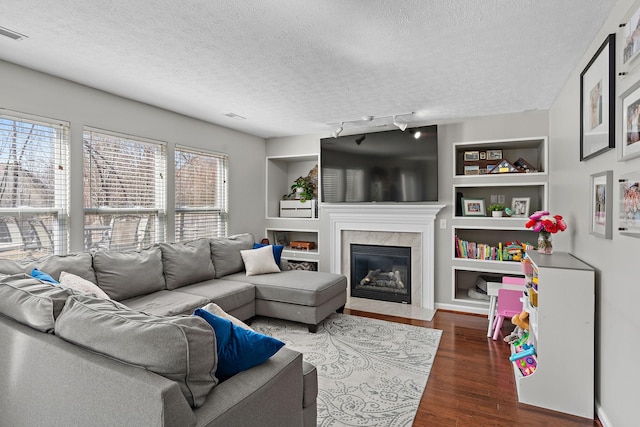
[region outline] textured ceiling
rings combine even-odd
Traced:
[[[449,119],[549,108],[560,90],[608,16],[616,0],[269,0],[166,0],[144,1],[118,0],[2,0],[0,26],[29,36],[18,42],[0,36],[0,59],[22,65],[99,89],[266,138],[271,137],[308,134],[330,135],[338,122],[416,112],[407,121],[430,124]],[[350,128],[363,127],[364,123],[346,123],[345,134]],[[367,125],[389,124],[390,119],[381,119]],[[227,117],[229,112],[245,117],[245,121]]]

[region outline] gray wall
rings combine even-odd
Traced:
[[[617,151],[621,145],[622,108],[619,99],[616,105],[616,148],[587,161],[579,162],[580,84],[580,74],[609,33],[617,33],[618,27],[634,4],[634,0],[622,0],[617,3],[605,24],[570,77],[549,111],[550,159],[550,205],[554,212],[559,212],[567,217],[570,229],[553,239],[559,249],[571,252],[597,270],[596,325],[596,397],[600,405],[600,415],[609,426],[629,426],[638,424],[637,406],[639,393],[636,388],[640,381],[640,372],[637,368],[637,356],[640,352],[640,342],[637,338],[640,321],[631,314],[640,299],[639,271],[635,269],[640,251],[640,239],[621,235],[616,226],[619,209],[619,192],[616,184],[621,175],[640,171],[640,158],[619,162]],[[607,240],[589,234],[590,190],[590,175],[612,169],[614,178],[613,211],[613,239]],[[640,79],[640,70],[636,69],[631,75],[616,79],[616,95],[620,95]],[[617,45],[622,46],[623,41],[618,33]],[[620,55],[620,48],[615,54]]]
[[[180,144],[229,154],[229,234],[248,232],[260,237],[264,230],[264,213],[262,203],[264,199],[264,171],[265,143],[264,139],[252,136],[120,97],[9,63],[0,61],[0,108],[68,121],[71,125],[71,151],[70,155],[71,191],[70,215],[71,219],[71,251],[81,251],[83,246],[82,195],[82,127],[86,125],[137,136],[166,141],[168,149],[168,175],[173,174],[174,146]],[[174,206],[174,188],[170,187],[169,192],[167,211],[171,212]]]

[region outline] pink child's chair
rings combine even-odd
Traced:
[[[522,291],[507,289],[499,289],[498,292],[497,310],[495,325],[494,327],[493,340],[497,340],[500,331],[503,324],[504,318],[511,318],[521,312],[523,308],[523,305],[520,299],[523,295]]]

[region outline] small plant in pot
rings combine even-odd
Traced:
[[[506,206],[502,204],[493,204],[489,205],[488,209],[491,213],[491,216],[496,217],[502,217],[504,212],[506,208]]]
[[[295,199],[302,201],[300,202],[305,202],[314,198],[315,184],[307,177],[298,177],[291,186],[291,192],[283,196],[284,200]]]

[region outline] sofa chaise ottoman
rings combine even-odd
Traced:
[[[202,404],[195,407],[186,400],[176,382],[148,370],[89,349],[81,348],[56,336],[52,325],[48,330],[29,327],[30,317],[18,319],[0,310],[0,426],[55,425],[242,426],[316,425],[317,374],[314,366],[303,361],[300,353],[284,347],[264,363],[235,375],[213,387]],[[280,271],[268,274],[249,275],[243,263],[242,252],[253,250],[254,240],[250,233],[222,238],[200,239],[183,243],[162,243],[137,251],[106,251],[50,256],[40,260],[21,262],[0,259],[0,275],[18,275],[33,280],[30,276],[34,268],[62,282],[55,290],[65,289],[77,293],[77,283],[97,289],[108,298],[123,304],[129,310],[151,316],[186,316],[209,303],[215,303],[232,316],[247,321],[260,315],[306,323],[313,332],[319,323],[333,311],[340,311],[346,301],[346,279],[343,275],[306,271]],[[58,313],[65,304],[65,298],[58,298],[56,305]],[[56,321],[51,315],[47,322]]]

